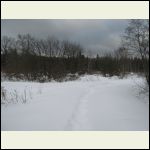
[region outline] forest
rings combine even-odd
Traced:
[[[142,62],[140,58],[136,57],[127,57],[125,48],[121,47],[117,50],[112,53],[107,53],[102,56],[97,55],[96,57],[89,57],[84,54],[84,50],[80,44],[75,43],[68,41],[61,41],[53,37],[49,37],[45,40],[41,39],[40,40],[35,38],[29,34],[20,35],[15,39],[7,36],[3,36],[1,42],[1,71],[7,74],[8,77],[15,77],[19,79],[24,78],[32,81],[37,80],[42,82],[46,79],[50,80],[53,79],[60,81],[68,74],[90,74],[99,73],[105,76],[111,76],[116,75],[123,76],[128,73],[132,72],[137,73],[142,73],[143,71]]]

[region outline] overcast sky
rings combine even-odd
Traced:
[[[1,36],[6,35],[10,36],[15,37],[19,34],[24,34],[29,33],[34,36],[37,37],[41,38],[45,38],[48,36],[54,36],[60,39],[61,40],[69,40],[71,41],[80,43],[85,49],[91,50],[92,53],[103,51],[111,51],[119,47],[121,41],[120,37],[123,33],[128,24],[128,20],[110,20],[108,19],[104,20],[100,19],[94,20],[96,19],[88,20],[76,20],[67,19],[61,20],[62,19],[56,20],[57,19],[53,20],[52,19],[46,20],[18,20],[12,19],[14,20],[1,20]]]

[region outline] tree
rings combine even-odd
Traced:
[[[118,49],[114,51],[114,57],[115,57],[119,68],[119,72],[120,72],[122,76],[124,76],[127,70],[127,67],[129,67],[127,64],[127,54],[128,56],[127,51],[125,47],[119,47]]]
[[[127,51],[125,47],[120,47],[116,50],[115,50],[114,54],[115,52],[115,57],[118,59],[127,58]]]
[[[20,34],[19,33],[17,42],[19,46],[19,48],[23,54],[29,54],[30,52],[30,54],[34,53],[33,49],[34,45],[34,38],[29,34],[22,35]]]
[[[11,50],[16,48],[15,45],[16,47],[16,43],[14,42],[16,42],[14,38],[9,37],[5,36],[3,36],[1,40],[1,54],[4,54],[9,52],[7,51],[11,51]]]
[[[125,31],[124,40],[124,45],[128,51],[128,53],[134,56],[138,56],[142,61],[144,72],[145,77],[148,84],[149,86],[149,24],[148,20],[140,19],[134,19],[130,20],[129,24]]]
[[[9,62],[9,55],[11,52],[12,50],[13,52],[17,50],[16,40],[14,38],[6,36],[3,36],[1,39],[1,55],[2,55],[4,56],[0,58],[3,58],[1,62],[3,66],[6,66],[4,67],[8,66]]]

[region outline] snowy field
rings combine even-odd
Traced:
[[[139,95],[140,90],[139,85],[143,84],[144,80],[140,77],[133,75],[123,79],[121,79],[114,77],[109,78],[96,75],[85,75],[74,81],[60,82],[62,83],[56,82],[41,83],[33,82],[17,82],[5,81],[1,82],[1,86],[5,88],[4,89],[6,94],[3,98],[1,106],[1,130],[5,131],[12,130],[19,131],[17,130],[26,131],[28,130],[33,131],[71,131],[69,130],[78,131],[143,131],[149,130],[149,100],[148,96]]]

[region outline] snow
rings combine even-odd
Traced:
[[[1,130],[6,131],[75,131],[145,131],[149,130],[149,100],[148,96],[139,96],[139,91],[138,84],[143,84],[144,79],[135,75],[129,76],[123,79],[119,79],[118,77],[103,77],[99,75],[85,75],[74,81],[60,82],[62,83],[56,82],[39,83],[35,82],[20,82],[2,81],[1,86],[5,88],[6,92],[6,99],[2,105],[1,103]]]

